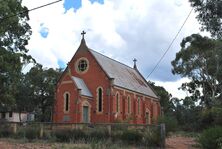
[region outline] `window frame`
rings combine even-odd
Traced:
[[[98,113],[102,113],[103,111],[103,89],[100,85],[97,89],[97,111]],[[100,93],[101,90],[101,95]]]
[[[64,113],[68,113],[70,110],[70,93],[68,92],[64,92],[63,96],[64,100],[64,106],[63,104],[64,108]]]
[[[77,73],[86,73],[88,71],[89,67],[89,62],[87,58],[83,57],[82,57],[78,59],[75,64],[75,69]],[[79,66],[82,61],[84,61],[86,66],[87,67],[83,70],[80,69]],[[82,63],[82,65],[83,65],[83,64]]]

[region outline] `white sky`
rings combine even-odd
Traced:
[[[67,64],[79,46],[81,38],[80,34],[83,29],[88,33],[85,36],[88,47],[119,61],[131,66],[133,65],[133,57],[138,60],[137,65],[139,69],[144,76],[146,78],[166,49],[179,29],[191,9],[188,0],[105,0],[103,5],[95,2],[93,4],[87,0],[82,0],[82,7],[75,12],[74,9],[70,9],[65,13],[65,9],[62,2],[30,12],[30,19],[29,23],[32,29],[32,35],[28,45],[29,53],[40,63],[45,67],[59,68],[58,61],[62,61]],[[181,98],[185,96],[186,92],[176,90],[186,79],[181,80],[179,76],[173,76],[171,72],[172,67],[171,62],[175,57],[176,52],[180,51],[180,43],[184,37],[188,36],[194,33],[198,33],[200,27],[195,18],[195,14],[193,12],[179,36],[172,47],[166,55],[155,72],[148,79],[155,82],[158,85],[164,86],[173,96]],[[23,5],[27,6],[29,9],[54,1],[52,0],[23,0]],[[47,38],[43,38],[39,32],[48,32]]]

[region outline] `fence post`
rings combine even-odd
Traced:
[[[111,126],[112,125],[107,125],[109,136],[111,136],[111,130],[112,132]]]
[[[44,137],[43,136],[43,125],[44,124],[40,123],[40,138]]]
[[[13,133],[16,134],[17,132],[17,123],[14,123],[13,126]]]
[[[165,148],[165,141],[166,134],[165,130],[166,132],[165,128],[165,124],[163,122],[161,125],[160,123],[160,128],[161,142],[161,148]]]

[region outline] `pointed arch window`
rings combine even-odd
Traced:
[[[67,92],[65,93],[64,94],[64,112],[69,112],[70,104],[70,94],[71,93]]]
[[[120,111],[119,107],[120,105],[119,100],[120,102],[119,97],[119,93],[117,91],[116,96],[116,112],[119,112]]]
[[[103,110],[103,91],[102,87],[99,87],[97,90],[97,110],[98,112],[102,112]]]

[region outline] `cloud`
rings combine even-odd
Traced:
[[[166,82],[158,81],[154,81],[155,83],[155,85],[159,86],[163,86],[168,92],[172,94],[172,97],[176,97],[180,99],[184,99],[183,98],[190,95],[187,91],[182,91],[184,90],[178,89],[181,87],[182,83],[189,82],[191,81],[187,78],[185,78],[172,82]]]
[[[180,78],[177,76],[173,76],[171,72],[172,67],[170,62],[175,58],[175,54],[181,49],[179,45],[183,38],[199,31],[199,25],[195,18],[195,14],[193,13],[186,24],[175,42],[163,59],[159,66],[149,78],[147,77],[165,51],[183,23],[188,14],[191,9],[189,2],[182,0],[120,0],[98,0],[94,2],[87,0],[81,0],[81,6],[77,10],[73,7],[63,6],[67,0],[62,2],[33,11],[29,13],[30,17],[29,25],[31,25],[33,33],[27,47],[30,49],[29,53],[40,63],[44,66],[57,68],[59,67],[58,60],[64,63],[68,63],[74,54],[80,43],[81,37],[80,33],[84,29],[87,33],[85,37],[87,44],[90,48],[130,66],[133,66],[133,57],[138,60],[137,64],[138,68],[147,79],[152,80],[156,80],[162,82],[174,82]],[[23,4],[27,6],[30,9],[53,1],[51,0],[23,0]],[[45,37],[39,33],[48,33]]]

